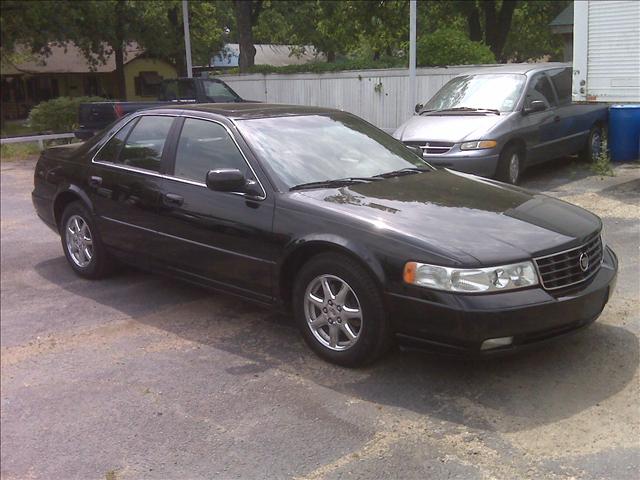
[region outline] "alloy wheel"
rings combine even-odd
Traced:
[[[363,320],[360,303],[353,289],[342,279],[333,275],[320,275],[312,280],[305,291],[304,302],[304,308],[307,324],[316,340],[326,348],[336,351],[343,351],[352,347],[357,341],[362,330]]]
[[[67,221],[65,227],[65,234],[66,244],[69,255],[74,263],[81,268],[86,268],[91,262],[94,255],[93,240],[91,232],[87,223],[80,215],[71,215]]]

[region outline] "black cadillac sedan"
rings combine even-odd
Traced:
[[[486,354],[517,349],[580,329],[597,319],[613,291],[617,269],[617,257],[604,241],[601,219],[577,206],[490,180],[432,167],[398,141],[352,114],[327,109],[265,104],[216,104],[142,111],[122,119],[86,143],[47,149],[35,168],[33,202],[40,218],[60,234],[67,262],[76,273],[91,280],[105,276],[118,260],[254,300],[291,309],[307,344],[321,357],[341,365],[358,366],[378,358],[394,340],[408,346]]]

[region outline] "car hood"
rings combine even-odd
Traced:
[[[328,220],[342,222],[374,234],[388,236],[390,241],[400,241],[448,258],[454,263],[477,265],[493,265],[526,259],[574,247],[601,227],[599,218],[583,209],[549,197],[474,176],[446,170],[438,170],[430,172],[409,175],[337,188],[299,191],[290,194],[323,210]]]
[[[439,141],[457,143],[468,141],[485,139],[487,134],[497,125],[505,120],[506,115],[484,114],[432,114],[414,115],[394,132],[393,136],[402,141]]]

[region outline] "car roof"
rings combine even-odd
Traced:
[[[566,68],[572,65],[568,63],[556,62],[547,62],[543,63],[515,63],[489,67],[482,67],[475,70],[471,70],[460,74],[459,76],[482,74],[494,74],[498,73],[511,74],[528,74],[558,68]]]
[[[217,103],[182,105],[178,105],[159,108],[163,110],[180,110],[186,112],[194,112],[215,114],[235,120],[274,117],[297,116],[337,113],[340,110],[326,108],[295,105],[277,104],[246,102],[240,103]]]

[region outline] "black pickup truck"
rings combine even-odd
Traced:
[[[162,80],[160,84],[160,93],[157,101],[146,101],[138,102],[116,101],[93,102],[81,104],[79,108],[79,129],[74,132],[76,137],[82,140],[86,140],[116,120],[128,114],[139,110],[172,104],[185,103],[225,103],[246,102],[222,80],[209,78],[180,78]]]

